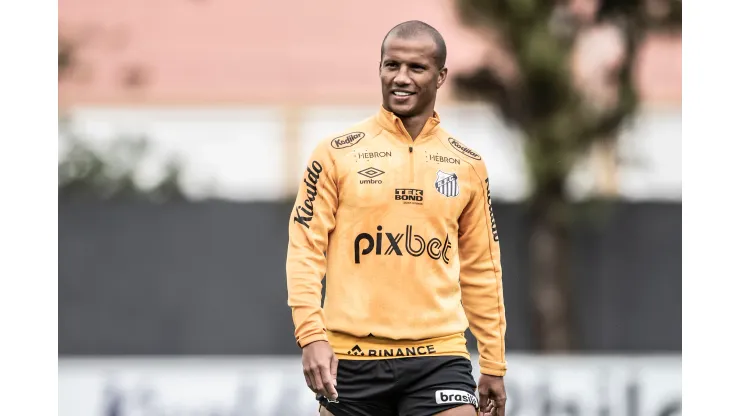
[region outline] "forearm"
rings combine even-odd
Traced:
[[[337,189],[332,177],[333,163],[324,146],[320,145],[314,151],[308,163],[290,216],[289,237],[286,266],[288,297],[288,304],[291,308],[296,340],[299,346],[303,347],[314,340],[327,340],[321,301],[322,280],[326,272],[326,258],[324,254],[329,244],[329,235],[334,228],[335,214],[337,206]]]
[[[475,176],[481,186],[461,217],[460,251],[461,261],[460,278],[463,304],[471,331],[478,341],[481,371],[484,374],[502,376],[506,373],[505,344],[506,321],[504,302],[500,246],[492,208],[485,169],[481,168],[481,174]]]
[[[505,333],[506,329],[505,310],[500,282],[500,278],[492,278],[480,277],[478,278],[468,278],[462,289],[463,293],[463,304],[470,328],[477,341],[480,358],[481,373],[492,375],[503,376],[507,368],[505,356]],[[500,276],[500,272],[495,274]],[[492,270],[489,274],[493,274]]]
[[[292,317],[295,328],[295,337],[299,346],[303,347],[309,343],[318,340],[326,340],[325,326],[321,302],[321,291],[322,285],[320,272],[311,270],[321,269],[323,262],[312,265],[307,264],[308,258],[300,256],[296,253],[292,253],[289,249],[289,260],[287,269],[288,281],[288,304],[292,311]]]

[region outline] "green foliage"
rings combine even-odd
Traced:
[[[577,161],[597,140],[613,140],[619,128],[637,109],[637,97],[631,78],[631,71],[637,45],[647,29],[680,30],[681,19],[680,2],[665,0],[668,10],[649,11],[644,2],[637,0],[602,0],[596,16],[598,22],[609,22],[619,28],[626,45],[626,57],[617,76],[619,88],[617,104],[608,108],[598,108],[591,105],[573,85],[571,59],[576,36],[586,26],[566,12],[557,2],[532,0],[458,0],[460,16],[464,22],[472,26],[492,29],[509,52],[517,69],[517,77],[507,81],[494,68],[484,67],[452,79],[462,97],[481,100],[493,104],[508,123],[521,131],[526,141],[526,154],[531,177],[534,187],[534,198],[543,193],[562,192],[563,183]]]
[[[566,1],[528,0],[458,0],[460,16],[469,25],[482,28],[507,50],[516,70],[515,77],[505,77],[494,68],[485,66],[452,79],[457,91],[464,97],[482,100],[498,110],[506,122],[522,134],[532,187],[529,203],[530,234],[529,239],[531,313],[535,343],[539,349],[547,351],[564,351],[579,347],[572,314],[573,304],[569,265],[571,241],[570,224],[575,217],[574,206],[566,200],[565,183],[574,166],[595,143],[602,140],[615,140],[619,129],[637,109],[638,101],[631,77],[636,48],[647,30],[676,31],[681,27],[681,3],[674,0],[596,0],[598,7],[594,15],[572,13]],[[624,46],[623,60],[616,73],[610,74],[617,88],[616,99],[612,102],[594,102],[588,94],[574,84],[574,72],[571,64],[578,35],[592,23],[607,23],[621,34]],[[590,212],[589,217],[598,218],[605,212],[603,205],[592,204],[590,208],[599,208],[598,213]]]
[[[167,162],[165,173],[158,183],[146,188],[137,185],[136,175],[148,150],[146,138],[120,138],[109,148],[104,150],[94,149],[88,142],[71,133],[59,136],[66,139],[60,142],[66,149],[58,163],[58,190],[60,199],[79,198],[112,199],[141,199],[153,202],[160,202],[185,199],[179,181],[181,166],[175,159]]]
[[[60,35],[58,42],[58,80],[61,81],[68,73],[69,68],[71,68],[73,64],[74,54],[73,43]]]
[[[69,128],[68,120],[62,117],[59,122],[59,144],[63,152],[58,163],[58,193],[60,199],[77,198],[118,199],[142,199],[152,202],[160,202],[185,199],[179,180],[182,169],[180,163],[173,159],[166,162],[165,173],[159,182],[150,187],[145,188],[137,185],[136,174],[148,150],[147,139],[143,137],[119,137],[112,146],[104,150],[91,148],[90,141],[80,137]],[[73,71],[77,56],[78,46],[74,41],[59,34],[58,79],[60,83]]]

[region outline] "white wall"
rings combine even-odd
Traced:
[[[116,138],[143,135],[150,139],[152,148],[140,170],[139,183],[146,185],[158,181],[163,174],[164,162],[173,156],[181,161],[185,167],[182,185],[189,196],[196,199],[213,196],[238,200],[270,200],[283,197],[285,178],[285,150],[282,113],[279,109],[265,108],[229,108],[225,109],[209,108],[169,108],[153,109],[121,108],[81,108],[73,112],[73,129],[102,150],[109,146]]]
[[[335,133],[375,113],[379,107],[308,107],[300,116],[297,144],[286,142],[283,111],[278,107],[212,108],[77,108],[72,114],[74,130],[84,135],[97,147],[103,149],[115,138],[127,135],[145,135],[151,139],[152,150],[139,170],[139,182],[144,185],[154,183],[162,174],[162,162],[169,157],[177,157],[185,163],[184,187],[188,195],[194,198],[215,197],[237,200],[272,200],[285,197],[292,199],[305,163],[318,140]],[[616,177],[618,195],[631,200],[681,200],[681,110],[645,110],[622,134],[618,150],[620,162]],[[443,124],[448,130],[482,155],[490,172],[492,197],[497,200],[518,201],[527,196],[528,189],[522,142],[517,134],[509,129],[486,108],[473,105],[462,105],[439,109]],[[572,176],[570,191],[573,198],[581,198],[593,192],[596,174],[591,163],[584,163]]]
[[[682,133],[681,112],[662,109],[647,110],[639,115],[634,125],[627,130],[620,141],[619,153],[623,163],[619,172],[620,194],[626,198],[637,200],[646,199],[665,199],[672,200],[681,198],[682,172]]]
[[[77,359],[61,358],[59,364],[59,416],[231,416],[316,415],[317,405],[303,378],[300,356],[290,357],[209,358],[177,358]],[[682,397],[681,355],[651,356],[586,356],[554,357],[508,354],[509,372],[505,378],[508,396],[507,416],[597,415],[622,416],[679,416]],[[473,356],[474,378],[479,378],[477,357]],[[111,409],[117,399],[118,414]],[[665,412],[672,407],[676,412]]]

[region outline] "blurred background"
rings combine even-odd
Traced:
[[[681,412],[681,4],[678,0],[496,0],[259,1],[249,0],[59,0],[59,414],[63,416],[186,416],[315,415],[318,407],[304,382],[287,299],[285,268],[289,214],[309,153],[321,139],[377,112],[381,101],[378,67],[381,41],[391,27],[406,20],[423,20],[439,30],[447,42],[449,79],[438,95],[437,109],[446,128],[483,156],[489,171],[494,212],[501,240],[507,320],[509,415],[680,416]],[[477,374],[475,339],[468,334]]]

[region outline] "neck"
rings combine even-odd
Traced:
[[[429,118],[433,116],[433,110],[429,111],[426,111],[421,114],[415,116],[407,117],[399,117],[401,120],[405,128],[414,141],[420,134]]]

